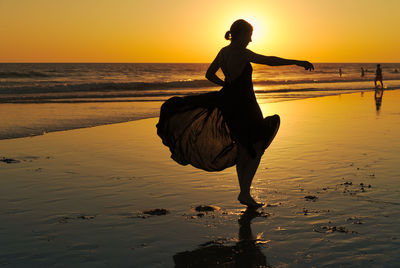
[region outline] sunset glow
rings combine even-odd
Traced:
[[[0,62],[210,62],[221,47],[229,44],[223,37],[233,21],[240,18],[247,19],[254,27],[253,41],[248,47],[256,52],[290,58],[307,59],[314,62],[400,62],[400,38],[398,38],[400,1],[393,0],[383,1],[372,0],[298,1],[274,1],[258,0],[245,2],[239,1],[194,1],[174,0],[170,1],[152,0],[118,0],[114,1],[98,0],[71,1],[61,0],[57,1],[43,0],[34,1],[26,0],[1,0],[0,5],[0,33],[3,38],[0,44]]]

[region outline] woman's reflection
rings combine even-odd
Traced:
[[[239,241],[233,246],[228,246],[216,243],[215,241],[209,242],[202,245],[197,249],[193,251],[187,251],[179,253],[173,256],[175,267],[269,267],[265,256],[262,252],[259,245],[263,242],[253,237],[251,226],[251,222],[255,217],[264,215],[249,207],[241,216],[239,220]]]

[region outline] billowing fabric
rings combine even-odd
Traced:
[[[221,91],[183,97],[173,97],[166,101],[161,108],[159,121],[157,125],[157,133],[161,138],[164,145],[168,146],[172,154],[171,158],[183,165],[191,164],[195,167],[208,171],[218,171],[236,165],[238,143],[244,146],[253,157],[255,156],[254,143],[264,139],[266,148],[274,137],[279,126],[279,116],[275,115],[264,119],[253,90],[251,65],[248,63],[239,77],[231,83],[223,87]]]

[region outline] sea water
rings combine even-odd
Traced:
[[[204,75],[208,67],[209,63],[0,63],[0,135],[0,139],[22,137],[50,132],[147,118],[157,116],[162,102],[173,96],[182,96],[218,90],[221,88],[204,79]],[[265,103],[353,92],[373,90],[376,64],[372,63],[315,63],[315,71],[309,72],[298,66],[284,66],[276,67],[253,64],[253,79],[255,92],[259,103]],[[400,63],[387,63],[382,66],[385,89],[400,89]],[[361,68],[365,69],[364,76],[361,75]],[[219,71],[218,75],[223,79],[223,74]]]

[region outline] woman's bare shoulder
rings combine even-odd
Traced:
[[[220,49],[219,55],[224,56],[222,57],[227,58],[234,57],[235,59],[239,59],[243,60],[244,58],[248,58],[253,52],[247,49],[239,49],[228,45]]]
[[[222,47],[219,52],[217,56],[218,61],[222,66],[228,57],[229,58],[231,53],[230,52],[230,47],[228,46],[224,46],[226,47]]]
[[[222,55],[220,56],[227,54],[229,50],[229,46],[224,46],[226,47],[222,47],[219,52],[218,55]]]

